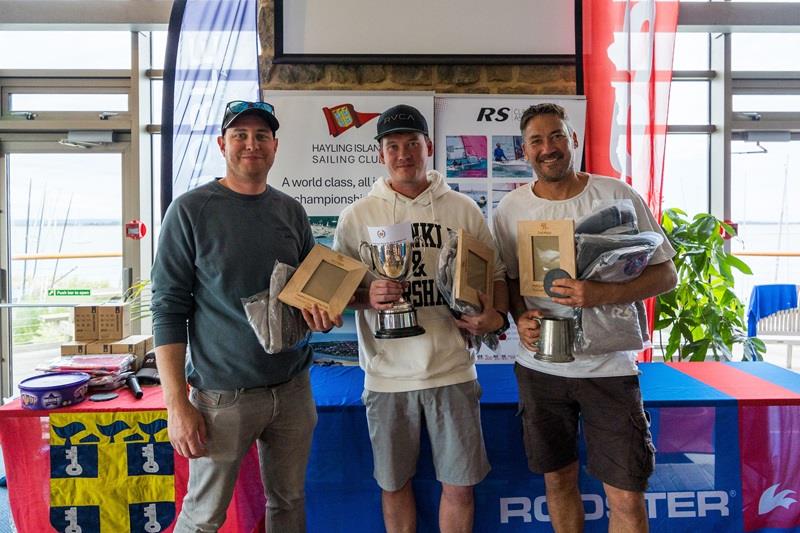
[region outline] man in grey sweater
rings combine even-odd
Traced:
[[[157,364],[164,392],[170,440],[178,453],[190,459],[189,485],[175,532],[218,531],[224,520],[242,459],[256,441],[267,499],[267,527],[269,531],[292,532],[305,530],[304,479],[316,417],[308,370],[313,355],[308,345],[272,356],[264,351],[247,321],[240,299],[266,289],[275,260],[297,267],[315,244],[303,206],[290,197],[266,184],[276,151],[278,122],[270,103],[234,101],[227,104],[218,144],[226,162],[226,175],[182,195],[171,204],[162,225],[158,251],[152,271],[152,305]],[[323,331],[342,323],[316,308],[303,314],[312,330]],[[187,341],[191,348],[187,359]]]

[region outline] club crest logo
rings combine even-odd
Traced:
[[[156,533],[168,527],[175,518],[174,461],[173,449],[168,441],[166,411],[143,411],[123,413],[72,413],[50,414],[50,523],[57,531],[67,533],[92,533],[104,531],[126,531],[146,533]]]

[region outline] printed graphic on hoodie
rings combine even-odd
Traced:
[[[409,285],[404,293],[404,298],[418,308],[443,305],[448,305],[439,292],[435,282],[435,270],[437,258],[443,242],[443,234],[447,233],[447,228],[443,229],[440,224],[421,222],[414,222],[412,226],[412,235],[415,239],[420,237],[419,246],[414,248],[412,252],[412,272]]]

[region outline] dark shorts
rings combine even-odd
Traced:
[[[629,376],[598,378],[566,378],[538,372],[516,364],[515,371],[519,388],[520,408],[522,416],[524,441],[529,467],[533,472],[542,474],[558,470],[578,460],[578,425],[581,420],[587,448],[587,470],[593,476],[614,487],[629,491],[644,492],[655,465],[655,450],[649,430],[647,418],[643,408],[638,376]]]

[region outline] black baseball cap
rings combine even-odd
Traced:
[[[383,136],[393,133],[406,132],[416,132],[423,133],[426,137],[429,136],[427,122],[423,115],[415,108],[406,104],[401,104],[390,108],[382,113],[378,119],[376,140],[380,141]]]
[[[274,134],[279,127],[279,123],[275,115],[275,110],[273,105],[266,102],[259,101],[253,102],[238,100],[229,102],[226,106],[221,128],[223,136],[226,129],[236,120],[240,117],[249,114],[253,114],[259,116],[267,123]]]

